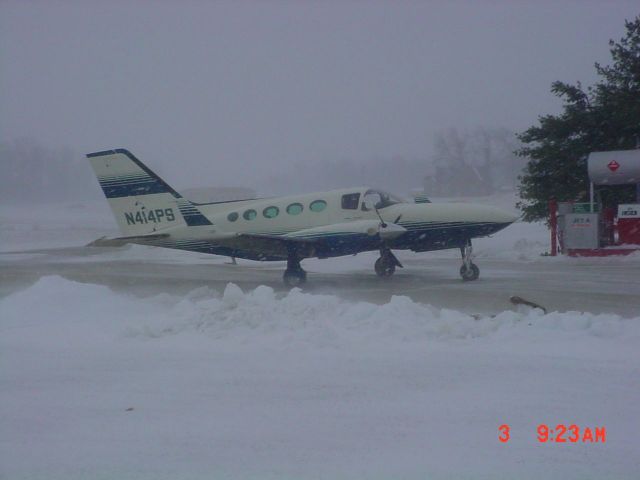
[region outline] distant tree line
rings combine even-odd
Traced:
[[[514,152],[520,145],[513,131],[503,128],[478,127],[472,130],[460,130],[453,128],[438,132],[434,135],[434,149],[433,166],[429,174],[425,177],[424,188],[426,193],[435,196],[469,196],[488,195],[501,190],[514,190],[517,183],[517,178],[521,174],[526,162],[518,158]]]
[[[286,171],[281,171],[265,179],[257,186],[260,194],[276,195],[328,190],[346,187],[361,186],[375,186],[401,195],[413,189],[420,188],[422,184],[422,180],[429,167],[430,163],[427,158],[407,157],[400,155],[386,157],[378,156],[372,158],[352,159],[354,158],[328,159],[316,162],[301,161],[293,165]]]
[[[375,186],[402,195],[421,190],[430,196],[461,196],[488,195],[501,190],[514,191],[526,161],[513,153],[521,145],[513,132],[505,128],[480,127],[472,130],[447,129],[436,133],[433,140],[433,153],[418,157],[408,157],[401,155],[355,159],[347,158],[310,163],[306,161],[295,164],[286,172],[281,172],[263,180],[258,187],[261,192],[274,195],[326,190],[354,186]]]
[[[0,142],[0,163],[2,171],[0,178],[0,200],[5,204],[24,204],[57,201],[80,201],[95,197],[99,192],[99,187],[91,169],[85,158],[68,148],[46,148],[33,139],[24,138],[8,142]]]

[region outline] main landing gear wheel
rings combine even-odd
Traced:
[[[460,275],[464,281],[473,281],[479,279],[479,268],[474,264],[470,262],[469,266],[463,264],[460,269]]]
[[[295,251],[289,252],[289,254],[287,261],[287,268],[283,275],[283,280],[286,286],[291,288],[302,286],[306,282],[307,276],[306,271],[303,270],[300,264],[300,260]]]
[[[393,275],[395,271],[396,265],[391,259],[383,257],[379,257],[374,264],[374,268],[377,275],[381,277],[389,277]]]
[[[283,280],[286,286],[291,288],[295,287],[299,287],[306,283],[307,276],[305,271],[301,269],[288,269],[284,272],[283,276]]]
[[[473,281],[479,279],[479,268],[471,261],[472,257],[472,247],[471,240],[468,240],[465,245],[460,249],[462,254],[463,264],[460,269],[460,275],[464,281]]]

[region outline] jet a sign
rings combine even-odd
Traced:
[[[611,160],[607,165],[608,168],[613,172],[617,171],[619,169],[620,165],[616,160]]]
[[[571,226],[573,227],[580,228],[590,228],[592,225],[592,219],[588,216],[575,216],[572,220]]]

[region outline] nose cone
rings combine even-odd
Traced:
[[[430,203],[397,205],[395,211],[390,212],[389,218],[398,217],[401,225],[411,229],[442,226],[469,227],[477,227],[483,231],[492,233],[506,227],[518,219],[513,213],[491,206],[460,202],[461,203]]]
[[[507,227],[518,219],[518,217],[512,213],[498,208],[478,205],[474,205],[472,209],[469,212],[467,221],[474,222],[478,222],[478,228],[473,237],[480,237],[496,233],[501,230]]]
[[[486,229],[494,233],[505,228],[517,220],[519,218],[512,213],[495,207],[482,205],[471,205],[465,216],[468,223],[469,222],[476,222],[479,224],[484,224]]]
[[[476,206],[476,208],[481,208],[478,212],[478,216],[483,217],[485,222],[510,224],[516,221],[519,217],[510,212],[497,208],[493,207],[483,206]]]

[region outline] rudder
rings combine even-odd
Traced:
[[[190,202],[177,192],[126,149],[116,149],[86,154],[89,160],[112,210],[122,233],[127,236],[151,234],[165,229],[183,226],[211,225],[210,221]]]

